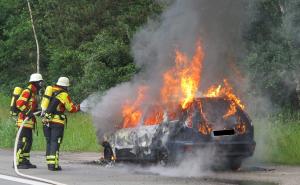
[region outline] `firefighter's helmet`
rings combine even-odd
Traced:
[[[38,73],[34,73],[32,74],[31,74],[29,82],[36,82],[43,81],[42,75]]]
[[[66,87],[70,86],[70,83],[68,78],[66,77],[60,77],[57,82],[56,85],[57,85],[61,86]]]

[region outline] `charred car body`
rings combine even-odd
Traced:
[[[159,162],[165,164],[175,164],[183,158],[185,154],[208,149],[212,152],[211,156],[215,159],[221,159],[222,163],[232,169],[236,169],[240,167],[243,159],[252,156],[255,148],[255,143],[253,133],[253,126],[249,117],[236,103],[232,108],[232,101],[218,97],[210,98],[196,98],[185,110],[179,109],[174,113],[164,112],[162,122],[158,124],[150,125],[143,125],[143,119],[140,125],[134,128],[123,128],[118,130],[108,138],[108,142],[112,149],[117,161],[154,162]],[[230,114],[229,109],[235,109]],[[151,112],[151,108],[148,110]],[[110,154],[106,154],[108,157]]]

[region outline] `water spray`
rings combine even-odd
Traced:
[[[87,100],[84,100],[84,101],[80,103],[80,111],[87,113],[92,109],[92,108],[91,104],[90,106]]]

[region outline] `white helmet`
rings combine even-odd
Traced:
[[[38,73],[34,73],[32,74],[31,74],[29,82],[36,82],[43,81],[42,75]]]
[[[61,86],[66,87],[70,86],[70,83],[68,78],[66,77],[60,77],[57,82],[56,85],[57,85]]]

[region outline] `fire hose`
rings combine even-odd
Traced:
[[[27,116],[21,124],[18,130],[15,141],[14,148],[14,162],[13,160],[14,169],[17,175],[24,177],[28,179],[36,180],[37,181],[43,182],[54,185],[67,185],[62,183],[50,180],[37,177],[32,176],[20,173],[17,167],[17,160],[16,155],[17,151],[17,147],[20,135],[26,121],[28,121],[29,117],[28,118]],[[33,114],[36,115],[40,113],[40,111],[36,112]]]

